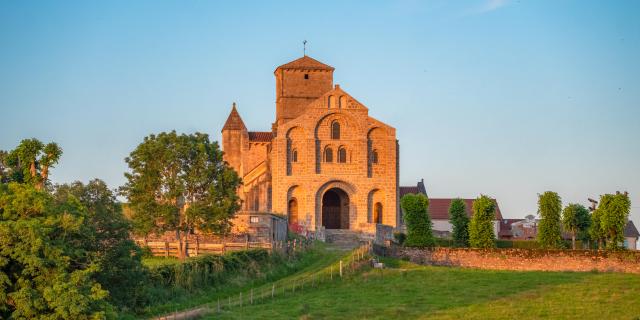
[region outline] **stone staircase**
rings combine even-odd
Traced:
[[[325,229],[325,241],[332,244],[338,248],[347,250],[352,249],[357,247],[364,242],[368,242],[368,235],[362,233],[357,231],[342,229]]]

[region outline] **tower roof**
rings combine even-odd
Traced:
[[[223,130],[246,130],[246,127],[238,112],[236,108],[236,103],[234,102],[230,113],[222,129]]]
[[[282,65],[276,68],[276,71],[280,69],[292,69],[315,70],[324,70],[333,71],[334,68],[305,55],[305,56],[290,62]]]

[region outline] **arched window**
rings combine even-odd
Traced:
[[[291,154],[291,162],[297,162],[298,160],[298,153],[296,149],[294,149]]]
[[[331,123],[331,138],[334,139],[340,139],[340,126],[339,122],[335,121]]]
[[[338,102],[338,108],[345,108],[346,106],[346,100],[345,96],[340,96]]]
[[[334,162],[333,161],[333,153],[331,148],[326,148],[324,152],[324,161],[328,163]]]
[[[378,162],[378,154],[377,150],[373,150],[371,153],[371,162],[375,164],[379,163]]]
[[[335,100],[334,96],[330,95],[329,97],[328,95],[328,108],[330,108],[334,107],[335,103],[335,101],[333,100]]]
[[[383,209],[382,204],[379,202],[377,202],[374,207],[374,223],[380,224],[384,222],[382,222]]]
[[[346,150],[344,147],[340,147],[338,151],[337,158],[339,159],[337,159],[339,163],[346,163],[347,155]]]

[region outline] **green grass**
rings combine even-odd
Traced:
[[[230,279],[226,285],[194,290],[190,292],[180,289],[176,289],[169,292],[170,298],[166,301],[156,301],[149,305],[143,314],[124,313],[119,315],[119,319],[136,319],[149,317],[197,307],[209,303],[244,292],[252,288],[270,288],[271,283],[279,283],[284,279],[296,279],[312,272],[319,270],[336,261],[347,253],[328,249],[324,243],[316,243],[311,249],[301,254],[295,259],[281,261],[277,263],[273,263],[264,267],[260,274],[254,274],[250,275],[240,274]],[[177,264],[181,263],[178,259],[172,258],[153,257],[144,259],[143,263],[148,267]]]
[[[317,288],[308,288],[303,291],[289,292],[273,300],[249,306],[237,307],[209,316],[216,319],[466,319],[633,319],[640,318],[640,275],[609,273],[536,272],[495,271],[442,267],[420,266],[399,260],[385,259],[386,264],[391,267],[382,273],[378,270],[365,269],[347,280],[328,282]],[[293,278],[311,274],[339,258],[337,253],[326,257],[304,271],[280,280],[291,282]]]

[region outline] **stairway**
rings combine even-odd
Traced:
[[[341,249],[347,250],[355,248],[359,246],[364,239],[363,238],[364,235],[357,231],[350,230],[346,229],[325,229],[325,241],[332,244],[337,247]]]

